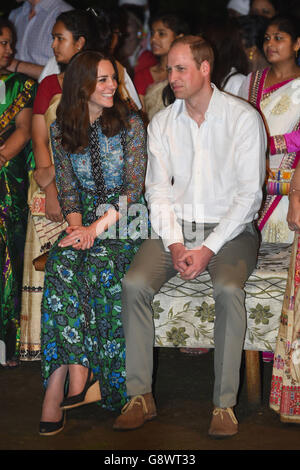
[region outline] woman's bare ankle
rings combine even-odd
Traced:
[[[86,383],[88,375],[89,369],[86,367],[79,365],[72,365],[70,366],[69,367],[69,384],[68,397],[74,396],[82,392]]]

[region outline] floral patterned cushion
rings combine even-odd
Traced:
[[[175,347],[214,348],[213,334],[215,314],[211,280],[206,271],[194,280],[186,281],[182,280],[178,274],[168,282],[164,284],[154,299],[153,303],[155,330],[155,345],[161,347]],[[274,351],[285,289],[291,250],[291,244],[283,244],[267,243],[261,245],[256,269],[248,280],[245,287],[246,295],[246,305],[248,321],[244,347],[247,350]]]

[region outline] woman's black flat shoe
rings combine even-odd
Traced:
[[[41,421],[39,425],[39,434],[42,436],[52,436],[59,433],[60,432],[64,429],[65,423],[65,419],[66,415],[63,411],[63,415],[61,420],[57,422],[45,422]]]
[[[91,380],[91,370],[89,369],[87,380],[83,390],[81,393],[65,398],[60,405],[61,408],[65,410],[77,407],[94,402],[99,401],[101,398],[100,388],[99,381],[94,379]]]

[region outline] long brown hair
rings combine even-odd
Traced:
[[[103,60],[108,60],[112,63],[117,77],[118,77],[117,67],[113,59],[98,51],[84,51],[77,54],[71,59],[64,76],[62,95],[57,111],[57,122],[60,128],[63,148],[68,151],[75,153],[80,151],[87,147],[89,142],[89,130],[90,126],[88,102],[90,97],[96,88],[97,76],[97,70],[99,62]],[[112,108],[104,108],[100,120],[102,131],[107,137],[111,137],[119,133],[122,128],[128,128],[128,115],[129,111],[126,105],[121,99],[117,90],[114,96],[114,104]]]

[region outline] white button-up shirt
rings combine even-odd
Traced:
[[[72,6],[62,0],[41,0],[35,7],[36,14],[29,21],[29,14],[32,6],[26,0],[23,5],[11,11],[9,18],[15,26],[17,35],[16,52],[15,57],[16,59],[40,65],[45,65],[49,58],[53,56],[53,52],[51,47],[52,41],[52,30],[58,16],[61,12],[72,10]]]
[[[203,122],[199,127],[187,112],[184,100],[176,100],[174,104],[156,114],[148,125],[148,165],[146,177],[146,197],[150,212],[150,218],[153,229],[162,238],[165,248],[176,242],[184,243],[183,233],[181,220],[200,223],[217,223],[216,229],[201,243],[217,253],[224,244],[238,235],[245,229],[245,225],[255,219],[262,202],[262,187],[265,176],[266,148],[267,140],[263,122],[258,112],[243,100],[220,91],[213,85],[213,93]]]

